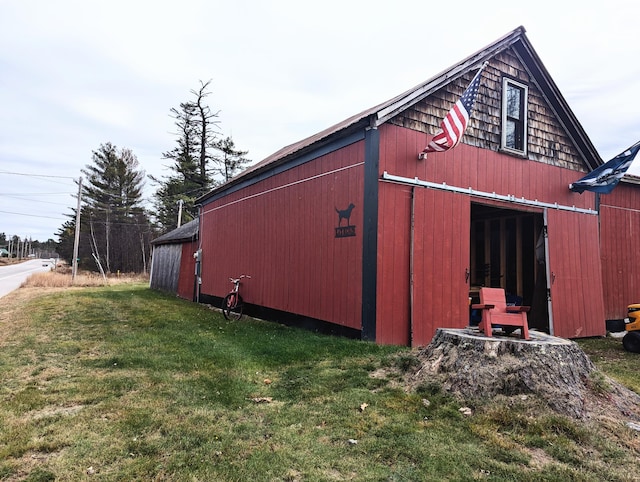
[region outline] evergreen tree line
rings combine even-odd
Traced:
[[[162,159],[169,161],[167,177],[148,176],[141,168],[135,155],[130,149],[117,147],[109,142],[100,145],[92,154],[91,162],[82,169],[80,224],[78,251],[80,269],[99,270],[104,273],[129,272],[148,272],[151,256],[150,241],[197,217],[196,199],[236,175],[248,163],[247,152],[236,148],[232,138],[222,136],[219,127],[219,111],[214,112],[206,103],[210,82],[200,82],[200,88],[191,92],[193,99],[170,109],[170,115],[174,120],[176,141],[173,149],[162,154]],[[72,264],[75,238],[76,209],[56,234],[59,238],[58,254]],[[144,208],[143,189],[147,178],[156,186],[151,209]]]
[[[8,257],[21,259],[33,256],[39,258],[48,258],[55,257],[57,252],[57,243],[52,239],[42,242],[28,238],[22,238],[18,235],[8,236],[4,232],[0,232],[0,247],[7,251],[0,251],[0,257],[4,256]]]

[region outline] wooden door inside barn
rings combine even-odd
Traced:
[[[413,297],[411,322],[412,346],[422,346],[428,344],[439,327],[462,328],[468,326],[469,318],[468,287],[469,253],[470,198],[466,195],[430,189],[416,188],[414,195],[413,282]]]
[[[601,336],[606,332],[604,309],[597,216],[553,209],[548,209],[546,214],[549,258],[549,279],[553,320],[553,335],[566,338]]]

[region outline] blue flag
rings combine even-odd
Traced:
[[[640,149],[640,141],[606,163],[591,172],[581,179],[569,185],[569,190],[580,193],[586,190],[599,193],[610,193],[624,175]]]

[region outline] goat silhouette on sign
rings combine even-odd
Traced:
[[[347,208],[343,210],[338,210],[336,207],[335,209],[338,214],[339,220],[338,226],[341,226],[341,223],[344,218],[347,222],[347,226],[350,226],[350,219],[351,213],[355,206],[352,202]]]

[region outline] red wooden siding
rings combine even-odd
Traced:
[[[605,310],[605,318],[609,320],[624,319],[627,315],[627,308],[629,304],[640,302],[640,272],[637,268],[638,236],[640,236],[640,185],[620,182],[612,192],[601,196],[600,213],[600,231],[602,270]]]
[[[598,219],[596,215],[576,214],[570,212],[550,209],[547,213],[549,252],[549,265],[551,273],[551,293],[553,312],[554,335],[566,338],[600,336],[606,333],[601,273],[599,259]]]
[[[377,343],[403,345],[409,345],[410,287],[409,279],[410,243],[411,187],[386,183],[379,183],[379,220],[377,264],[378,268],[376,305],[377,309],[376,338]]]
[[[416,188],[415,193],[414,279],[413,346],[423,346],[429,343],[438,327],[463,328],[469,325],[468,288],[465,272],[469,267],[470,245],[470,196],[421,188]]]
[[[426,134],[385,123],[380,129],[381,145],[380,172],[387,171],[391,174],[451,185],[465,188],[470,187],[476,190],[501,194],[510,194],[528,199],[560,204],[582,208],[595,208],[595,199],[593,194],[588,192],[580,195],[569,190],[568,185],[584,176],[582,173],[544,163],[523,159],[493,151],[477,148],[463,143],[450,151],[430,154],[423,160],[418,160],[417,155],[425,146],[429,138]]]
[[[575,194],[568,189],[568,184],[582,177],[583,173],[545,163],[520,158],[463,144],[450,151],[430,155],[424,160],[418,160],[417,155],[427,143],[428,137],[423,133],[385,123],[381,128],[380,172],[386,171],[390,174],[487,192],[588,209],[596,207],[593,193]],[[468,322],[468,287],[463,284],[464,269],[469,266],[470,218],[469,204],[475,197],[420,188],[416,188],[416,246],[414,254],[414,345],[428,343],[437,326],[465,326]],[[604,311],[598,235],[598,218],[594,215],[550,209],[549,222],[555,233],[548,238],[551,248],[550,268],[556,275],[553,303],[555,335],[567,337],[604,335]],[[409,321],[397,321],[409,310],[408,295],[400,298],[403,302],[396,302],[398,290],[408,288],[409,236],[403,234],[410,209],[409,187],[381,182],[379,214],[378,341],[385,343],[401,343],[407,336]],[[502,202],[503,207],[527,212],[533,208]],[[392,304],[399,309],[392,314]]]
[[[186,242],[182,244],[182,250],[180,268],[177,291],[177,295],[182,298],[189,300],[194,300],[195,261],[193,254],[198,250],[198,243],[194,241],[195,242]]]
[[[357,329],[361,329],[363,174],[364,142],[358,142],[259,182],[205,205],[201,229],[203,233],[203,275],[201,293],[221,297],[231,288],[228,277],[246,274],[253,278],[243,281],[241,292],[246,302],[331,322]],[[356,231],[356,237],[335,238],[335,229],[338,225],[337,209],[346,209],[351,202],[355,205],[350,220]]]

